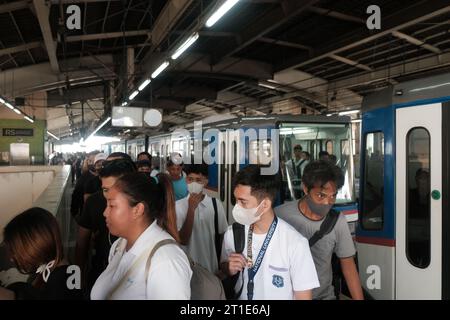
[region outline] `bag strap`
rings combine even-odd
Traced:
[[[214,210],[214,220],[215,240],[215,246],[218,262],[220,265],[221,248],[220,237],[218,229],[218,214],[217,201],[215,197],[211,197],[212,201]]]
[[[311,238],[309,240],[309,245],[310,247],[314,246],[314,244],[326,235],[332,231],[335,226],[338,219],[340,213],[339,212],[334,210],[330,210],[330,211],[325,218],[325,219],[322,223],[319,230],[315,232]]]
[[[123,275],[121,279],[112,289],[107,296],[107,300],[111,300],[111,298],[118,288],[122,286],[126,282],[128,278],[140,263],[142,260],[147,259],[145,270],[145,276],[146,288],[147,286],[147,278],[148,272],[150,268],[152,258],[156,251],[162,246],[168,244],[177,244],[176,240],[170,239],[166,239],[160,241],[154,245],[151,249],[149,248],[145,249],[141,254],[134,262],[124,275]]]
[[[245,245],[245,226],[236,222],[232,225],[235,250],[238,253],[242,253],[244,249]],[[243,275],[242,276],[242,283],[241,287],[237,293],[236,292],[235,298],[238,298],[241,294],[243,290],[244,282],[244,272],[240,272],[236,274],[236,282],[239,278],[239,274]]]

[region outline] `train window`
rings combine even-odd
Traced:
[[[256,140],[252,140],[249,144],[249,163],[252,164],[257,164],[265,166],[269,166],[271,161],[272,154],[271,153],[271,148],[272,148],[270,140],[261,140],[263,141]]]
[[[333,154],[333,141],[329,140],[326,143],[326,150],[328,153],[329,154]]]
[[[363,229],[372,230],[382,230],[384,219],[384,139],[384,135],[382,132],[366,133],[365,150],[364,185],[363,188],[363,199],[361,211],[361,220]]]
[[[406,139],[407,153],[407,162],[406,167],[407,171],[406,216],[406,251],[409,262],[416,267],[421,268],[426,268],[430,263],[431,256],[430,239],[430,147],[430,137],[429,132],[424,128],[418,127],[410,130],[407,135]]]

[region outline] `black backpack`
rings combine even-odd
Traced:
[[[237,293],[235,290],[235,286],[242,272],[239,272],[233,276],[227,277],[221,281],[225,291],[225,295],[227,300],[235,300],[241,295],[243,287],[243,282],[239,291]],[[236,222],[232,226],[235,249],[235,253],[242,253],[244,249],[245,245],[245,226]]]

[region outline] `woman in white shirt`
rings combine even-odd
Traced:
[[[179,241],[176,226],[175,202],[170,178],[163,174],[158,175],[159,183],[147,178],[144,174],[136,172],[125,175],[118,179],[114,186],[105,193],[107,204],[104,214],[109,231],[120,238],[113,243],[110,251],[109,264],[105,270],[98,278],[91,292],[91,299],[98,300],[111,299],[115,300],[166,299],[190,299],[190,281],[192,273],[187,257],[178,245],[171,244],[160,247],[151,258],[148,271],[146,265],[150,252],[159,241],[167,239]]]

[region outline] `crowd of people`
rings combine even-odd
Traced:
[[[40,208],[32,208],[18,215],[4,229],[4,242],[18,269],[35,276],[31,283],[14,284],[0,290],[0,299],[91,299],[95,300],[150,299],[191,299],[193,263],[201,266],[223,283],[228,298],[243,300],[278,299],[336,299],[332,278],[332,255],[336,254],[352,299],[362,299],[363,295],[354,258],[355,248],[345,217],[332,209],[337,193],[344,180],[341,170],[329,160],[310,161],[309,155],[298,148],[294,148],[295,155],[290,165],[294,177],[299,170],[302,183],[294,182],[302,194],[301,199],[273,208],[282,183],[280,175],[261,175],[261,166],[250,165],[242,169],[234,176],[233,191],[236,202],[232,212],[235,223],[230,225],[221,201],[211,196],[208,190],[208,166],[204,164],[184,165],[182,157],[176,153],[166,160],[166,172],[161,172],[152,166],[152,156],[145,152],[139,154],[135,163],[126,153],[116,152],[107,155],[100,152],[89,153],[81,167],[81,176],[76,176],[70,212],[78,225],[75,256],[70,262],[81,269],[81,287],[68,290],[66,270],[70,265],[63,253],[60,235],[56,220],[52,214]],[[332,228],[324,233],[321,224],[335,218]]]

